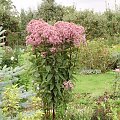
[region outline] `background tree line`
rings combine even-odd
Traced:
[[[17,12],[15,8],[15,7],[11,1],[12,0],[0,0],[0,21],[3,25],[3,27],[9,31],[10,31],[10,34],[8,36],[9,42],[11,46],[14,46],[14,44],[23,44],[26,34],[26,30],[25,29],[28,22],[32,19],[42,19],[51,24],[55,23],[57,21],[64,21],[73,22],[80,25],[84,26],[86,30],[86,36],[88,40],[92,40],[96,38],[103,39],[109,44],[117,44],[120,40],[120,34],[119,36],[120,30],[120,11],[119,7],[114,11],[107,9],[106,10],[104,13],[97,13],[93,11],[87,10],[81,11],[77,11],[75,7],[73,6],[66,7],[64,6],[59,5],[55,3],[55,0],[43,0],[42,4],[38,5],[37,10],[33,10],[29,9],[28,11],[25,11],[23,8],[20,13]]]

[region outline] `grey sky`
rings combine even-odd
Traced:
[[[113,9],[115,8],[115,0],[55,0],[57,4],[59,4],[67,6],[73,5],[76,6],[77,9],[80,10],[89,9],[94,10],[98,12],[102,12],[106,9],[106,5]],[[16,6],[18,11],[20,11],[22,7],[23,8],[26,10],[29,8],[36,9],[38,4],[39,4],[43,1],[41,0],[12,0],[14,5]],[[119,6],[120,4],[120,0],[116,0],[116,2]],[[108,4],[109,2],[109,6]]]

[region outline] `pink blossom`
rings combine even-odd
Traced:
[[[55,53],[57,49],[55,47],[51,47],[53,48],[50,48],[50,51],[53,53]]]
[[[73,85],[71,81],[70,80],[69,81],[65,81],[64,80],[63,85],[66,90],[68,90],[73,88]]]
[[[31,20],[28,24],[26,29],[28,33],[38,32],[41,33],[41,30],[42,32],[43,27],[48,25],[45,21],[41,20]]]
[[[82,26],[78,26],[73,23],[58,21],[60,22],[55,23],[55,25],[54,25],[57,29],[59,32],[60,36],[64,42],[69,42],[67,43],[72,42],[73,42],[74,45],[79,45],[81,41],[85,41],[85,37],[84,33],[85,31],[83,27]]]
[[[60,22],[55,23],[55,25],[54,26],[50,25],[44,21],[42,20],[31,20],[28,24],[26,29],[29,34],[26,39],[26,43],[36,47],[42,44],[46,44],[46,43],[51,45],[56,46],[67,43],[72,43],[74,45],[78,46],[80,43],[81,42],[85,43],[86,42],[85,37],[84,31],[85,33],[85,31],[83,27],[81,26],[79,26],[73,23],[65,22],[60,21]]]
[[[47,52],[41,52],[41,57],[45,58],[47,56]]]
[[[29,44],[33,46],[38,46],[42,41],[40,35],[37,33],[32,33],[32,34],[26,37],[26,44]]]
[[[57,30],[54,26],[48,25],[49,26],[45,26],[42,32],[41,37],[45,39],[47,43],[54,45],[60,44],[62,42],[59,36],[59,34]]]

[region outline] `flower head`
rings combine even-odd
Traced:
[[[73,85],[71,81],[70,80],[69,81],[65,81],[64,80],[63,85],[66,90],[68,90],[73,88]]]
[[[69,42],[67,43],[71,42],[75,45],[79,45],[81,41],[85,41],[85,37],[84,33],[85,31],[83,27],[81,26],[77,26],[76,24],[67,22],[60,21],[56,23],[54,24],[56,25],[54,25],[57,29],[59,32],[60,36],[64,43],[65,42]]]
[[[53,25],[49,25],[49,24],[42,20],[32,20],[28,23],[27,27],[27,31],[29,34],[26,39],[26,43],[36,47],[42,44],[49,44],[55,46],[56,46],[67,43],[72,43],[74,45],[78,46],[80,43],[81,42],[85,43],[86,42],[85,37],[84,31],[85,33],[85,31],[83,27],[81,26],[79,26],[73,23],[66,22],[60,21],[56,23],[52,26]]]
[[[50,48],[50,52],[55,53],[57,49],[55,47],[51,47],[53,48]]]
[[[14,59],[13,55],[10,59],[11,59],[12,62]]]
[[[47,52],[41,52],[41,57],[45,58],[47,56]]]
[[[48,25],[49,26],[45,26],[42,32],[41,37],[45,39],[43,40],[46,40],[47,43],[54,45],[59,45],[61,42],[61,38],[60,40],[59,34],[57,30],[54,26]]]
[[[36,32],[41,33],[45,25],[46,27],[48,25],[45,21],[41,20],[33,20],[35,19],[31,20],[28,24],[26,29],[28,33],[32,33]]]

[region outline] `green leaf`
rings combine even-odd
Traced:
[[[70,70],[68,70],[69,74],[69,76],[72,76],[72,71]]]
[[[60,91],[60,87],[61,88],[59,84],[56,84],[56,86],[58,90],[59,91]]]
[[[55,89],[53,92],[56,98],[57,94],[57,91]]]
[[[61,85],[60,84],[56,84],[56,86],[58,90],[58,95],[62,97],[62,94],[60,88],[61,90]]]
[[[65,80],[64,76],[62,74],[58,73],[59,77],[63,79],[64,80]]]
[[[50,81],[52,79],[53,75],[54,74],[48,74],[47,79],[47,81]]]
[[[47,102],[50,104],[52,100],[52,97],[47,95],[48,97],[47,98]]]
[[[41,61],[41,66],[45,64],[44,63],[46,62],[46,59],[43,59],[42,63]]]
[[[50,66],[46,66],[47,73],[48,71],[49,73],[51,69]]]
[[[56,82],[57,81],[59,81],[59,76],[57,74],[55,77]]]
[[[53,84],[50,84],[50,90],[53,90],[54,86]]]
[[[43,81],[46,81],[46,77],[48,76],[48,73],[44,74],[43,75]]]
[[[63,62],[61,58],[59,58],[56,60],[60,63],[62,63]]]

